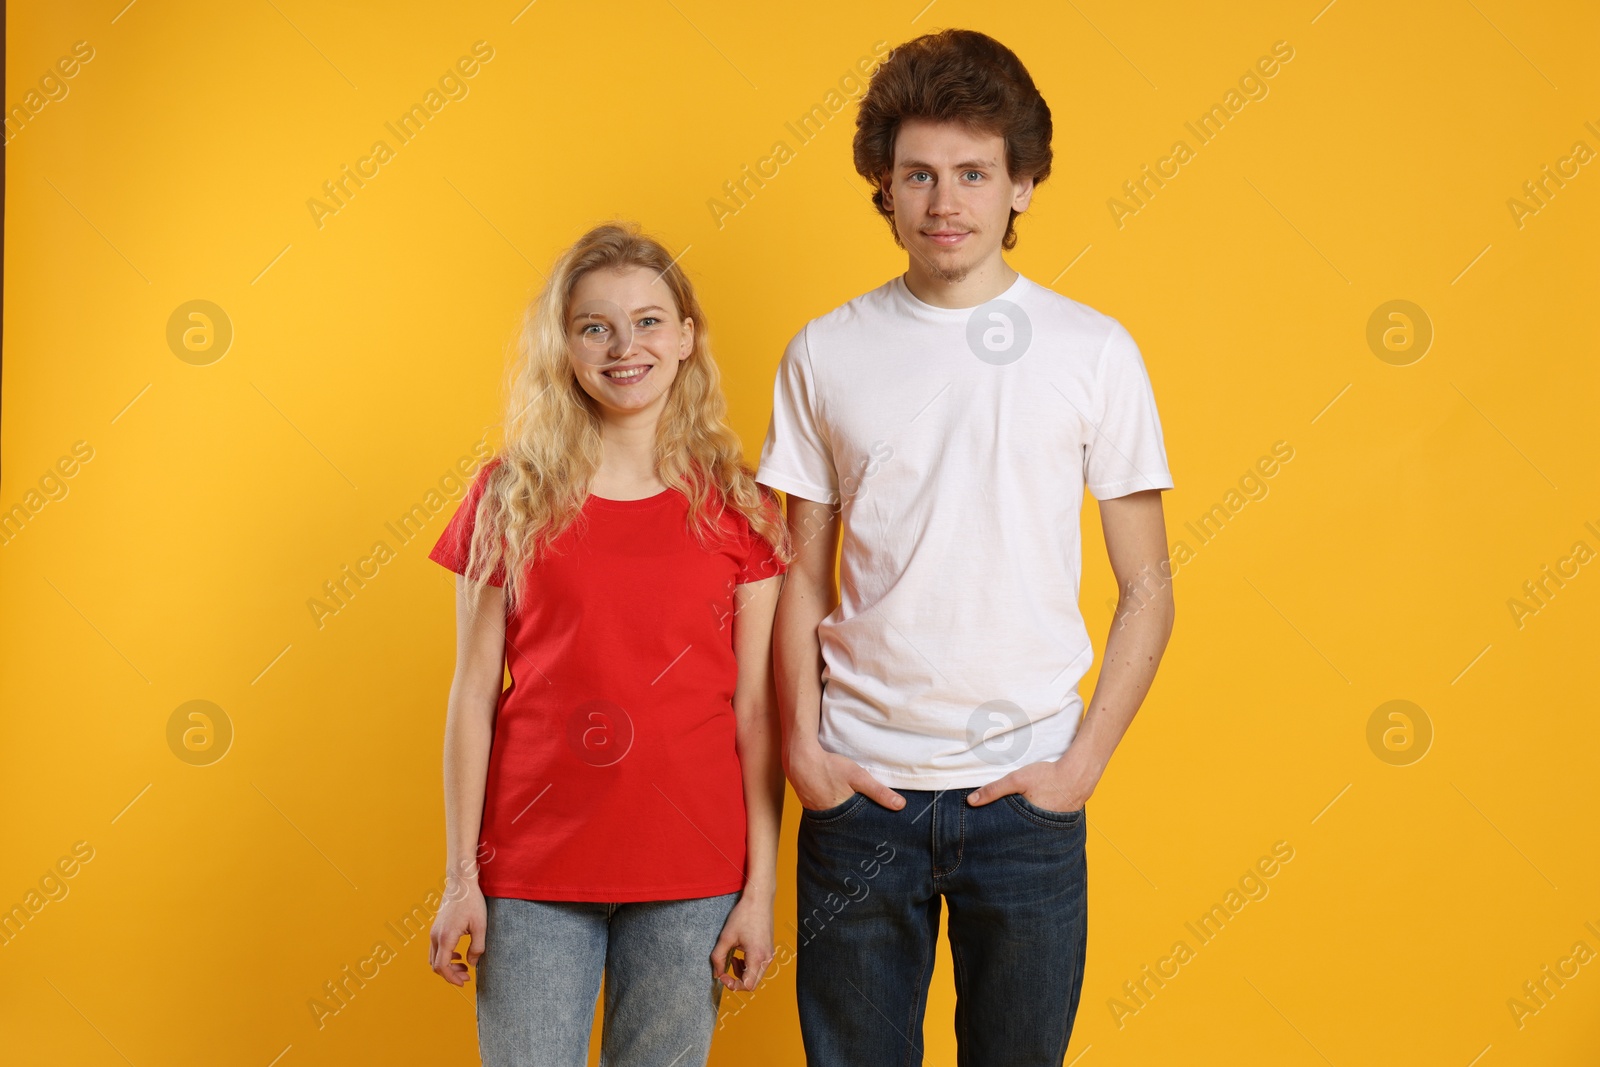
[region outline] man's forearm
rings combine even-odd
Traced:
[[[1068,749],[1092,767],[1096,780],[1104,770],[1151,687],[1172,630],[1174,610],[1170,594],[1163,597],[1133,599],[1125,594],[1120,602],[1107,641],[1101,670],[1086,715]]]
[[[791,576],[781,594],[774,623],[774,666],[781,723],[784,761],[786,768],[792,756],[818,743],[823,664],[817,627],[833,609],[830,585],[826,590],[817,588],[817,583]]]

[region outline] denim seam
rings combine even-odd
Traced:
[[[968,806],[965,801],[965,793],[971,791],[965,791],[957,803],[958,817],[957,838],[955,862],[947,868],[938,868],[933,871],[933,876],[935,880],[946,878],[955,873],[960,867],[964,857],[964,839],[966,810]],[[937,807],[938,797],[935,796],[935,810],[934,839],[937,844],[937,819],[938,811]]]
[[[960,867],[964,860],[965,844],[965,829],[966,815],[969,808],[966,799],[968,794],[964,792],[958,801],[959,821],[957,838],[958,848],[955,866],[951,868],[950,873],[954,873]]]
[[[970,1061],[971,1049],[970,1041],[967,1031],[967,1016],[970,1012],[971,1004],[965,1005],[968,1011],[963,1011],[960,1002],[964,990],[968,988],[964,959],[956,939],[951,937],[950,942],[956,981],[958,1002],[956,1014],[957,1028],[956,1032],[958,1053],[957,1055],[958,1067],[964,1067]]]
[[[937,929],[928,943],[928,949],[925,954],[909,1007],[906,1033],[902,1035],[907,1040],[903,1067],[920,1067],[924,1058],[920,1043],[912,1035],[920,1036],[919,1016],[925,1013],[926,990],[933,958],[936,954]]]
[[[802,819],[814,825],[827,826],[839,824],[854,816],[861,809],[862,803],[868,799],[865,794],[857,793],[852,801],[843,802],[847,807],[835,814],[819,818],[808,810],[802,807],[801,811]]]
[[[1012,810],[1034,824],[1054,829],[1068,829],[1073,828],[1081,824],[1086,816],[1084,812],[1073,813],[1077,816],[1071,819],[1061,820],[1045,818],[1037,815],[1014,799],[1015,794],[1007,794],[1005,798]]]

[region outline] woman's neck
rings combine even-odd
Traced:
[[[659,478],[655,463],[656,419],[636,420],[606,418],[601,427],[603,457],[589,488],[591,494],[611,499],[637,499],[655,495],[666,488]]]

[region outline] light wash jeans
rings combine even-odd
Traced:
[[[551,902],[487,896],[487,946],[478,964],[477,1019],[483,1067],[585,1067],[596,1002],[604,974],[605,995],[600,1060],[602,1067],[703,1067],[707,1059],[723,988],[713,975],[709,957],[739,894],[680,900],[619,903]]]

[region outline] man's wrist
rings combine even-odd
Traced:
[[[825,752],[815,731],[790,734],[786,739],[785,748],[785,758],[790,765],[809,763],[819,759]]]
[[[1109,761],[1109,753],[1102,755],[1087,737],[1070,744],[1066,752],[1055,763],[1055,772],[1058,777],[1079,780],[1087,779],[1092,788],[1101,778]]]

